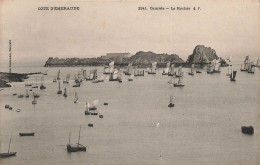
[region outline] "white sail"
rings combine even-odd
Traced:
[[[93,101],[93,105],[96,107],[98,105],[99,101],[100,100],[96,99],[94,100]]]
[[[118,75],[117,76],[118,70],[114,70],[113,75],[113,79],[117,79]]]
[[[113,61],[109,63],[109,67],[112,68],[114,68],[114,61]]]
[[[156,68],[157,62],[153,62],[152,65],[151,71],[153,74],[156,70]]]
[[[170,68],[170,74],[174,74],[174,64],[172,64]]]

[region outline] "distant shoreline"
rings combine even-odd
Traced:
[[[24,80],[29,78],[29,75],[38,74],[42,74],[41,72],[27,73],[14,73],[0,72],[0,88],[9,87],[10,87],[12,86],[8,83],[13,82],[23,82]]]

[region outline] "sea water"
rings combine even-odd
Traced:
[[[123,76],[123,83],[114,82],[94,83],[84,81],[80,88],[72,88],[74,76],[82,68],[88,70],[98,68],[98,77],[102,76],[103,67],[54,67],[46,68],[39,66],[18,66],[13,68],[13,72],[25,73],[30,72],[47,71],[48,75],[44,76],[44,84],[48,89],[29,91],[30,98],[17,98],[19,94],[24,94],[32,87],[25,87],[25,83],[33,83],[39,86],[42,75],[33,75],[24,82],[11,83],[12,87],[0,91],[0,115],[1,119],[0,128],[1,152],[7,152],[10,136],[13,132],[10,150],[18,153],[15,157],[0,159],[0,164],[39,165],[79,164],[100,165],[156,165],[160,164],[165,165],[210,165],[224,165],[237,164],[256,165],[260,163],[259,157],[260,153],[259,143],[260,79],[260,69],[256,68],[254,75],[239,71],[239,65],[233,67],[238,69],[236,82],[231,82],[227,75],[227,68],[221,68],[221,74],[208,74],[204,71],[193,76],[188,75],[188,68],[184,69],[184,87],[178,88],[167,82],[172,78],[161,75],[162,69],[157,70],[157,75],[150,75],[146,73],[144,77],[135,77],[133,82],[127,82],[127,76]],[[71,130],[70,143],[78,143],[80,125],[81,126],[80,143],[87,146],[87,152],[67,153],[66,146],[69,141],[69,134]],[[102,119],[97,116],[88,116],[84,114],[86,102],[92,103],[93,99],[98,99],[99,103],[97,113],[104,115]],[[58,84],[53,82],[59,69],[61,73],[61,91],[67,88],[68,98],[57,94]],[[249,125],[255,126],[255,134],[251,136],[241,133],[241,127]],[[35,132],[35,136],[25,137],[20,137],[18,132]],[[36,105],[32,105],[32,91],[39,94]],[[62,81],[69,72],[72,79],[69,84],[63,84]],[[169,101],[171,94],[174,98],[175,107],[168,108]],[[75,104],[75,91],[78,95],[80,101]],[[13,110],[4,109],[5,104],[12,106]],[[88,127],[89,122],[95,125],[92,127]],[[108,107],[102,104],[108,102]],[[16,109],[21,109],[21,112],[16,112]],[[14,97],[13,93],[18,93]]]

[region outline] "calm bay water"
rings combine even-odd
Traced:
[[[34,66],[34,67],[20,66],[12,70],[16,73],[32,72],[49,70],[44,82],[47,89],[35,91],[40,95],[35,106],[31,104],[32,100],[32,91],[29,98],[18,98],[12,93],[25,94],[25,90],[30,88],[24,86],[24,83],[12,83],[13,88],[6,88],[0,92],[1,104],[0,108],[1,122],[0,128],[1,152],[7,152],[10,136],[13,130],[11,151],[17,151],[17,156],[0,160],[0,164],[38,165],[65,164],[116,165],[131,165],[135,164],[146,165],[170,164],[223,165],[238,164],[255,165],[260,163],[259,125],[260,109],[260,69],[256,68],[255,74],[250,74],[238,71],[236,82],[231,82],[227,76],[227,68],[223,68],[220,74],[209,75],[204,72],[191,76],[187,75],[188,69],[184,69],[184,88],[175,88],[167,82],[171,79],[167,76],[162,76],[159,70],[156,75],[145,75],[145,77],[135,77],[134,82],[127,82],[127,76],[123,77],[123,83],[114,82],[94,83],[84,81],[80,88],[73,88],[73,80],[68,84],[61,83],[61,89],[67,88],[68,98],[56,94],[59,84],[51,82],[60,68],[62,80],[70,72],[72,78],[82,67],[47,68]],[[80,143],[87,146],[87,152],[67,153],[65,146],[68,142],[70,129],[71,129],[71,143],[77,143],[80,124],[81,126],[81,136]],[[84,116],[86,101],[90,102],[94,99],[99,99],[98,113],[105,115],[102,120],[97,116]],[[256,133],[252,136],[242,134],[240,128],[244,125],[253,125]],[[35,132],[35,137],[19,137],[19,132]],[[41,75],[31,75],[28,81],[35,83],[37,78],[39,86]],[[169,98],[173,95],[175,108],[168,108]],[[73,104],[75,91],[79,94],[79,103]],[[6,103],[13,107],[12,111],[4,109]],[[103,67],[97,67],[100,77]],[[88,123],[94,123],[94,128],[88,127]],[[109,106],[104,106],[103,102],[108,102]],[[21,109],[19,113],[14,110]],[[239,65],[233,66],[239,69]],[[91,67],[85,67],[88,71]]]

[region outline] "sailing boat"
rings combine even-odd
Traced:
[[[230,76],[232,71],[232,65],[229,65],[228,68],[228,72],[227,76]]]
[[[152,65],[150,72],[149,70],[148,73],[149,74],[156,74],[156,68],[157,62],[153,62]]]
[[[166,67],[163,71],[162,75],[168,75],[169,73],[170,67],[170,63],[169,61],[166,65]]]
[[[115,70],[110,74],[109,81],[118,81],[118,74],[117,76],[118,70]]]
[[[74,145],[72,144],[70,144],[70,138],[71,132],[70,130],[69,137],[69,143],[67,145],[67,152],[75,152],[82,151],[86,151],[86,147],[79,143],[80,142],[80,138],[81,124],[80,127],[79,134],[78,143]]]
[[[57,80],[60,80],[60,70],[58,70],[57,76]]]
[[[43,74],[43,75],[47,75],[48,70],[46,70]]]
[[[0,157],[2,158],[7,157],[16,156],[16,153],[18,152],[10,152],[10,148],[12,136],[12,133],[11,136],[9,143],[8,152],[6,153],[0,153]]]
[[[233,71],[232,73],[231,71],[230,80],[231,81],[236,81],[236,79],[235,79],[237,71]]]
[[[74,103],[78,103],[78,96],[76,91],[75,93],[75,99]]]
[[[32,86],[32,84],[28,84],[28,81],[26,81],[25,86]]]
[[[220,69],[220,61],[218,60],[219,61],[215,60],[214,68],[213,73],[220,73],[221,72]]]
[[[60,80],[59,82],[59,91],[58,89],[57,94],[62,94],[62,91],[60,89]]]
[[[122,75],[121,71],[117,72],[119,73],[118,75],[118,79],[117,77],[119,83],[122,83]]]
[[[99,101],[100,100],[96,99],[94,100],[93,101],[93,106],[88,108],[90,109],[88,110],[97,110],[97,106],[99,102]]]
[[[65,89],[64,87],[64,92],[63,96],[66,97],[68,96],[67,93],[66,87]]]
[[[253,62],[250,62],[249,65],[248,69],[248,73],[254,73],[255,72],[255,68]]]
[[[215,64],[214,66],[214,62],[212,62],[208,64],[207,67],[207,74],[213,74]]]
[[[132,65],[134,63],[131,63],[133,62],[129,63],[125,72],[124,71],[125,75],[131,75],[132,73],[132,68],[133,70]]]
[[[37,104],[37,100],[36,102],[34,91],[33,94],[34,97],[33,98],[32,104]]]
[[[191,71],[187,73],[190,75],[194,75],[194,64],[192,64],[190,70]]]
[[[37,77],[36,80],[36,85],[31,88],[38,88],[37,81]]]
[[[70,75],[71,74],[67,74],[67,75],[64,81],[63,82],[63,83],[67,83],[68,84],[69,83]]]
[[[184,86],[183,81],[183,71],[178,78],[179,78],[178,82],[173,84],[174,87],[183,87]],[[174,78],[174,80],[175,80],[175,79]]]
[[[139,70],[135,69],[134,72],[134,76],[144,76],[144,70]]]
[[[43,85],[43,78],[45,77],[41,77],[41,82],[40,89],[42,90],[46,89],[46,86]]]
[[[173,100],[173,96],[170,96],[170,102],[168,106],[169,107],[174,107]]]
[[[25,97],[28,98],[29,98],[28,90],[26,90],[26,94]]]
[[[34,98],[39,98],[38,89],[35,91]]]
[[[80,87],[80,82],[77,76],[78,75],[73,76],[75,77],[75,82],[76,84],[72,86],[75,87]]]
[[[175,77],[181,77],[182,75],[182,66],[179,66],[178,71],[175,75],[177,76]]]
[[[128,81],[133,81],[134,75],[129,75]]]
[[[244,69],[242,64],[241,66],[241,70],[240,68],[241,72],[244,71],[248,71],[249,69],[249,65],[250,61],[249,56],[246,56],[245,60],[244,61]]]
[[[90,115],[92,113],[89,112],[90,104],[87,102],[85,106],[86,107],[85,114],[86,115]]]
[[[105,66],[104,69],[103,75],[104,74],[111,74],[114,70],[114,61],[113,61],[109,63],[109,66]]]
[[[174,76],[176,74],[174,70],[174,64],[172,64],[169,71],[168,76]]]

